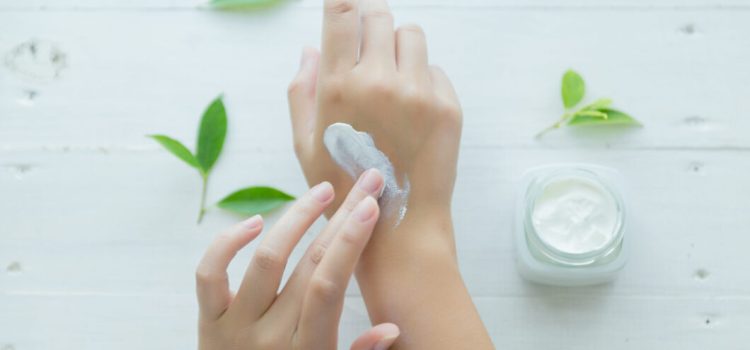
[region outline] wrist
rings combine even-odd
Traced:
[[[421,212],[410,208],[410,212],[397,227],[377,227],[372,237],[361,257],[357,270],[357,278],[362,279],[379,279],[398,274],[416,273],[449,268],[458,271],[452,222],[449,208],[439,211]]]

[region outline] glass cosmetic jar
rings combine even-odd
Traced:
[[[519,191],[514,232],[517,264],[520,273],[525,279],[542,284],[569,286],[590,285],[611,281],[624,266],[627,259],[629,241],[626,236],[627,219],[625,203],[620,190],[622,182],[621,177],[615,169],[590,164],[552,164],[531,169],[524,174]]]

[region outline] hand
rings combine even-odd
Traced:
[[[386,0],[326,0],[323,29],[322,54],[310,48],[304,50],[300,70],[290,85],[288,93],[296,152],[308,182],[312,184],[325,180],[331,181],[337,190],[349,189],[353,180],[332,161],[323,143],[323,133],[330,124],[337,122],[349,123],[357,130],[371,133],[377,147],[387,155],[396,169],[397,175],[406,174],[412,183],[407,218],[414,215],[429,217],[449,215],[461,130],[461,112],[459,102],[450,82],[442,70],[428,64],[425,36],[421,28],[415,25],[401,26],[394,34],[393,19]]]
[[[410,335],[392,345],[399,349],[492,349],[492,344],[462,280],[456,259],[450,206],[455,178],[462,119],[459,101],[449,80],[439,68],[429,65],[425,35],[417,25],[403,26],[394,31],[393,18],[385,0],[325,0],[322,52],[309,48],[304,50],[300,69],[289,87],[288,94],[296,153],[309,184],[329,180],[338,190],[350,188],[353,180],[333,162],[323,143],[323,133],[334,122],[344,122],[373,136],[376,147],[386,154],[395,167],[397,179],[408,177],[411,185],[406,215],[398,226],[380,225],[362,255],[355,273],[372,322],[397,319],[402,330]],[[325,214],[330,215],[335,205]]]
[[[259,245],[236,295],[230,292],[226,269],[238,251],[259,235],[263,225],[261,217],[256,215],[219,235],[209,247],[197,269],[197,292],[200,309],[199,324],[199,348],[203,350],[283,350],[287,349],[314,350],[337,350],[338,326],[343,306],[346,287],[360,255],[370,236],[380,211],[374,198],[383,186],[383,180],[377,170],[365,172],[346,198],[344,203],[306,252],[281,292],[277,293],[289,255],[304,233],[334,200],[334,189],[330,183],[324,182],[314,187],[294,204],[268,233]],[[398,326],[386,323],[374,327],[358,338],[351,346],[352,350],[388,349],[399,334]]]

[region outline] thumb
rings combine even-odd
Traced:
[[[304,144],[306,138],[311,136],[313,120],[316,110],[316,87],[320,54],[318,50],[309,46],[303,49],[299,70],[288,87],[288,100],[295,143],[295,145]]]
[[[357,338],[351,346],[351,350],[387,350],[396,340],[400,334],[399,328],[395,324],[387,323],[386,323],[375,326]]]

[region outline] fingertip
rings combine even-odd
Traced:
[[[391,338],[396,339],[400,334],[400,330],[398,326],[392,323],[385,323],[377,325],[372,329],[376,330],[383,338]]]
[[[330,182],[325,181],[310,189],[310,195],[317,201],[321,203],[326,204],[330,203],[333,199],[335,194],[334,189]]]
[[[256,214],[245,220],[242,223],[245,229],[250,230],[257,230],[263,227],[263,220],[261,215],[260,214]]]
[[[375,326],[360,336],[352,345],[351,350],[386,350],[392,346],[400,335],[400,329],[395,324],[389,323],[383,323]]]
[[[363,223],[365,223],[377,217],[379,213],[379,208],[375,199],[371,196],[367,196],[356,206],[352,214],[354,218]]]
[[[360,177],[358,181],[358,186],[367,193],[371,195],[377,195],[379,198],[384,188],[384,178],[381,172],[376,168],[371,168],[364,172]]]
[[[237,233],[245,236],[245,238],[243,241],[249,241],[255,239],[261,232],[263,228],[264,222],[262,216],[257,214],[243,221],[239,224],[240,228]]]
[[[388,349],[394,344],[398,337],[398,335],[395,335],[395,336],[382,338],[377,342],[373,348],[373,350],[386,350]]]

